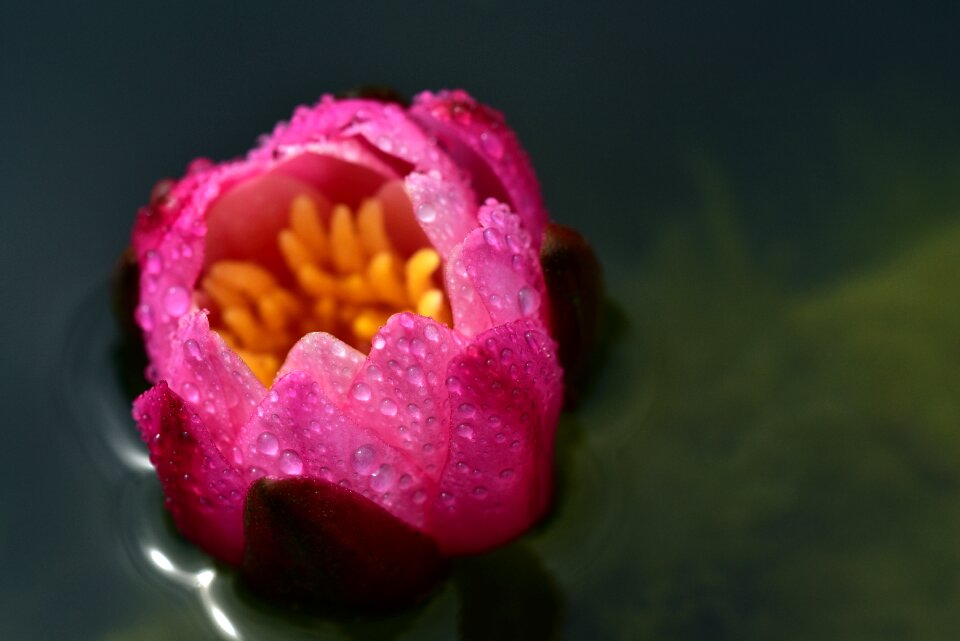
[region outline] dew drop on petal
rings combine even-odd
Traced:
[[[412,494],[412,499],[415,504],[422,504],[426,499],[426,493],[422,490],[417,490]]]
[[[431,324],[427,324],[424,328],[423,333],[425,338],[433,342],[439,341],[439,333],[436,326]]]
[[[386,342],[382,335],[378,334],[373,337],[371,344],[373,348],[379,350],[385,348]]]
[[[390,489],[393,484],[393,470],[391,466],[387,464],[382,464],[371,476],[371,488],[378,492],[384,492]]]
[[[406,489],[411,485],[412,481],[412,477],[408,474],[402,474],[398,480],[398,485],[400,489]]]
[[[192,403],[198,402],[200,397],[199,389],[193,383],[187,382],[182,386],[183,397],[188,401]]]
[[[512,477],[514,473],[512,469],[508,468],[507,469],[503,469],[499,474],[500,478],[506,480]]]
[[[382,415],[389,416],[395,416],[398,411],[398,406],[393,400],[389,399],[383,399],[380,405],[380,411]]]
[[[479,498],[485,498],[488,492],[486,488],[482,486],[478,486],[473,489],[473,494]]]
[[[463,403],[457,408],[460,414],[466,417],[473,417],[476,413],[476,408],[474,405],[467,403]]]
[[[147,274],[156,274],[162,271],[162,259],[157,251],[153,250],[148,250],[145,255],[144,269]]]
[[[278,452],[279,446],[279,442],[276,436],[269,432],[262,432],[257,439],[257,450],[262,453],[269,456],[274,456]]]
[[[486,153],[494,159],[498,160],[502,158],[504,152],[504,148],[502,143],[498,137],[488,132],[484,132],[480,137],[481,146]]]
[[[416,218],[420,221],[426,223],[433,222],[437,216],[437,211],[430,203],[421,203],[416,209]]]
[[[364,383],[358,383],[353,386],[351,392],[353,397],[358,401],[365,402],[371,398],[372,392],[371,388]]]
[[[521,313],[525,315],[529,315],[537,311],[540,305],[540,294],[536,290],[529,287],[524,287],[519,290],[517,297],[518,306]]]
[[[199,345],[197,341],[193,339],[188,339],[184,344],[184,350],[187,356],[195,360],[201,360],[202,356]]]
[[[164,297],[163,302],[164,308],[171,316],[178,317],[182,316],[188,310],[190,303],[190,296],[188,292],[184,287],[178,286],[172,286],[167,291]]]
[[[372,444],[364,444],[357,448],[353,453],[352,462],[355,471],[361,474],[369,473],[372,469],[375,463],[375,450]]]
[[[468,439],[472,439],[474,434],[473,428],[470,423],[465,422],[458,424],[456,430],[458,435]]]
[[[285,473],[291,475],[297,475],[301,473],[303,469],[303,465],[301,457],[293,450],[287,449],[282,452],[280,462],[280,469]]]
[[[154,328],[154,321],[151,307],[147,304],[142,304],[137,307],[135,314],[135,318],[139,326],[144,330],[149,332]]]

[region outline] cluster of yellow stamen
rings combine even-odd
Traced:
[[[213,312],[213,329],[240,355],[264,384],[271,384],[288,350],[305,332],[324,331],[337,336],[366,352],[372,338],[393,312],[412,311],[449,324],[450,310],[443,291],[438,284],[441,260],[434,248],[422,248],[406,258],[399,255],[387,235],[382,202],[374,198],[363,201],[355,215],[346,205],[335,205],[326,226],[311,198],[301,195],[292,200],[288,227],[281,230],[276,238],[289,274],[277,275],[255,262],[224,260],[210,265],[201,285]]]

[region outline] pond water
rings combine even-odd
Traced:
[[[4,489],[0,550],[0,638],[158,641],[162,639],[952,639],[960,625],[960,138],[955,8],[823,4],[793,11],[686,3],[630,9],[537,3],[521,9],[490,1],[417,13],[384,4],[361,25],[357,8],[238,5],[229,11],[188,7],[62,9],[49,23],[39,7],[0,21],[4,83],[16,100],[1,105],[10,151],[0,165],[6,199],[4,273],[7,434],[0,471]],[[232,573],[178,537],[164,514],[159,487],[129,415],[129,394],[120,375],[121,337],[110,311],[108,275],[151,184],[197,155],[234,156],[299,102],[366,80],[390,81],[409,94],[424,86],[462,85],[505,112],[530,151],[555,218],[584,230],[604,263],[609,301],[603,343],[579,404],[559,424],[557,501],[548,519],[521,539],[497,552],[456,563],[450,578],[421,606],[385,616],[319,616],[272,607],[247,594]],[[345,25],[317,36],[308,24]]]

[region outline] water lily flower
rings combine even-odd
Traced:
[[[161,183],[137,219],[132,241],[141,276],[135,318],[143,332],[153,387],[135,401],[133,413],[161,481],[168,508],[180,532],[215,557],[256,574],[283,565],[283,548],[308,540],[298,554],[324,547],[328,556],[318,564],[383,572],[402,558],[409,560],[479,553],[517,537],[543,515],[551,495],[554,432],[563,396],[563,374],[549,329],[551,312],[538,253],[548,220],[529,160],[500,114],[460,91],[419,94],[409,107],[372,99],[323,97],[316,106],[300,108],[242,159],[221,163],[195,160],[180,180]],[[303,531],[292,538],[277,524],[284,520]],[[313,564],[300,558],[290,568]]]

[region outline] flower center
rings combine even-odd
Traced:
[[[297,195],[289,206],[289,224],[278,232],[277,241],[287,273],[276,274],[254,261],[221,260],[211,264],[201,282],[201,297],[211,312],[211,325],[266,386],[271,384],[287,352],[302,335],[317,331],[330,333],[366,352],[371,339],[393,313],[411,311],[450,324],[450,309],[439,279],[440,256],[433,248],[423,248],[403,257],[392,245],[385,228],[383,203],[374,197],[363,201],[355,213],[343,204],[334,207],[326,225],[313,200],[307,195]]]

